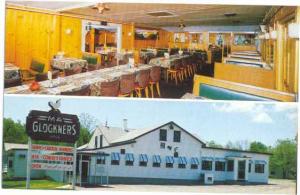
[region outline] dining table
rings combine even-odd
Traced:
[[[138,74],[142,70],[147,70],[152,68],[152,66],[144,64],[140,64],[136,67],[131,67],[127,64],[125,65],[121,65],[113,67],[96,70],[77,74],[64,77],[59,77],[56,79],[39,82],[40,89],[35,91],[30,90],[30,85],[23,85],[4,89],[4,94],[40,94],[55,95],[59,95],[63,92],[68,92],[80,89],[85,87],[89,84],[91,91],[91,96],[97,96],[101,95],[100,90],[101,83],[104,82],[112,81],[116,79],[120,79],[121,75],[132,74]]]
[[[231,64],[245,66],[256,67],[258,68],[271,69],[271,66],[270,66],[264,62],[252,60],[246,59],[230,58],[226,57],[228,58],[224,58],[223,62],[227,64]]]
[[[260,56],[260,54],[258,52],[254,51],[241,51],[237,52],[232,52],[230,53],[234,55],[238,55],[253,56]]]
[[[11,63],[5,63],[4,66],[4,78],[7,79],[17,79],[21,78],[20,68],[17,66]]]
[[[174,55],[170,55],[169,58],[161,57],[156,58],[152,58],[149,62],[149,65],[159,66],[163,68],[169,68],[173,67],[176,61],[179,60],[190,57],[190,55],[182,55],[176,54]]]
[[[62,57],[64,58],[56,58],[52,59],[51,64],[54,69],[62,70],[74,68],[74,67],[79,66],[83,68],[86,68],[88,64],[89,63],[85,60],[84,59],[72,58]]]

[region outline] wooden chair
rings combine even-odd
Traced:
[[[100,96],[117,97],[119,93],[119,85],[120,81],[118,79],[116,80],[105,82],[101,82],[100,87]]]
[[[137,82],[135,84],[135,91],[138,97],[142,97],[142,93],[143,89],[145,91],[145,95],[148,99],[149,95],[148,97],[148,90],[150,75],[150,70],[140,70],[136,78],[137,78]]]
[[[153,66],[155,67],[151,68],[150,73],[150,83],[149,81],[150,87],[152,98],[154,97],[154,91],[153,86],[156,85],[156,89],[159,97],[161,96],[160,94],[160,90],[159,83],[161,76],[161,68],[158,66]]]
[[[133,93],[135,89],[135,74],[125,74],[127,75],[122,75],[120,80],[120,84],[119,97],[129,97],[127,96],[133,97]]]
[[[178,83],[178,78],[181,81],[183,81],[183,77],[181,69],[181,62],[180,60],[176,60],[173,67],[172,67],[168,69],[167,70],[167,79],[166,79],[168,83],[169,76],[170,74],[170,79],[171,79],[175,80],[176,86]]]
[[[90,71],[98,70],[97,69],[97,65],[88,64],[87,70]]]
[[[4,84],[4,88],[14,87],[17,86],[22,85],[22,83],[21,78],[11,78],[9,79],[5,79]]]
[[[65,69],[64,72],[65,76],[68,76],[80,73],[82,72],[82,67],[78,66],[75,67],[70,69]]]
[[[80,89],[72,91],[61,92],[61,95],[74,96],[89,96],[90,94],[90,87],[91,86],[87,85],[85,86]]]
[[[44,72],[45,64],[33,59],[28,70],[23,70],[19,71],[21,72],[21,77],[23,81],[27,81],[34,80],[36,75],[39,74],[43,73]]]
[[[48,80],[48,73],[40,73],[42,74],[37,74],[35,77],[35,81],[39,82],[42,81]],[[53,72],[52,70],[52,79],[56,79],[59,75],[61,73],[57,70],[54,70]]]

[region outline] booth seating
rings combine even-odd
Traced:
[[[40,74],[44,72],[45,64],[41,62],[34,59],[33,59],[28,70],[21,70],[21,76],[23,81],[27,81],[34,80],[36,75],[39,74]]]
[[[100,58],[99,54],[84,52],[82,55],[82,59],[87,61],[88,65],[87,67],[88,71],[92,71],[100,68]]]
[[[195,96],[199,96],[207,99],[220,100],[230,100],[253,101],[279,101],[292,102],[296,101],[296,96],[293,94],[283,92],[275,90],[258,87],[253,86],[244,84],[227,81],[198,75],[195,75],[194,80],[193,93]]]

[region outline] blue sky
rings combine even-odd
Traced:
[[[167,122],[173,121],[185,129],[196,134],[205,141],[213,140],[218,143],[225,145],[229,141],[235,142],[243,140],[254,141],[260,141],[268,145],[274,145],[277,139],[294,138],[297,131],[297,107],[296,103],[265,103],[243,102],[221,102],[181,101],[167,100],[162,101],[152,100],[136,100],[128,99],[122,100],[118,99],[98,98],[72,98],[68,97],[61,100],[60,112],[80,115],[84,112],[96,117],[99,123],[103,123],[107,120],[109,126],[122,126],[124,118],[128,119],[128,128],[145,128],[158,126]],[[48,101],[56,101],[59,97],[35,96],[22,96],[6,95],[4,98],[4,117],[19,120],[24,124],[27,115],[31,109],[49,111]]]

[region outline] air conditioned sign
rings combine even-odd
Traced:
[[[64,114],[59,112],[51,111],[47,112],[43,111],[32,110],[27,117],[26,124],[26,129],[27,133],[32,139],[37,140],[41,140],[61,142],[75,143],[75,141],[79,138],[80,130],[80,125],[78,117],[75,115],[68,114]]]

